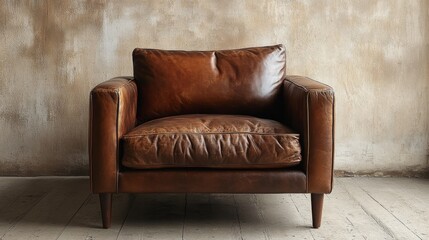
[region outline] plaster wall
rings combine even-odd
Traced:
[[[429,136],[429,1],[425,0],[350,0],[290,1],[278,0],[166,1],[150,0],[144,1],[132,0],[112,1],[56,0],[24,1],[4,0],[0,5],[0,175],[84,175],[88,173],[87,138],[89,90],[97,84],[117,75],[132,75],[131,51],[136,47],[195,50],[224,49],[283,43],[287,47],[288,74],[305,75],[333,86],[336,92],[336,170],[361,171],[419,170],[428,167]]]

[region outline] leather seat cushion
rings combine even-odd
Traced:
[[[301,150],[299,140],[299,135],[284,125],[276,121],[241,115],[214,115],[192,114],[167,117],[150,121],[140,125],[121,138],[122,150],[122,164],[127,167],[138,169],[194,167],[247,169],[252,168],[278,168],[296,165],[301,161]]]

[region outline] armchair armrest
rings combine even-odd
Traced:
[[[302,149],[302,155],[307,178],[307,192],[316,193],[328,193],[332,191],[333,171],[334,145],[334,90],[329,86],[305,77],[297,76],[286,76],[284,83],[284,97],[283,97],[286,114],[286,121],[289,126],[300,132]]]
[[[91,191],[94,193],[106,193],[117,192],[117,180],[119,161],[118,163],[119,151],[119,141],[122,135],[126,134],[129,130],[135,126],[136,122],[137,98],[137,87],[132,77],[117,77],[97,85],[90,93],[90,112],[89,135],[89,151],[90,173]]]

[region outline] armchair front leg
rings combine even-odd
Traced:
[[[312,216],[313,228],[319,228],[321,224],[322,215],[323,205],[324,194],[314,193],[312,193],[311,196],[311,202]]]
[[[111,224],[112,212],[112,193],[100,193],[99,196],[100,200],[100,204],[102,219],[103,228],[107,229],[110,228]]]

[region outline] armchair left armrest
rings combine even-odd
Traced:
[[[110,193],[117,192],[117,180],[119,168],[119,141],[123,135],[127,133],[130,129],[134,128],[136,123],[137,99],[137,87],[132,77],[117,77],[97,85],[90,93],[90,111],[89,134],[89,154],[91,191],[94,193]]]

